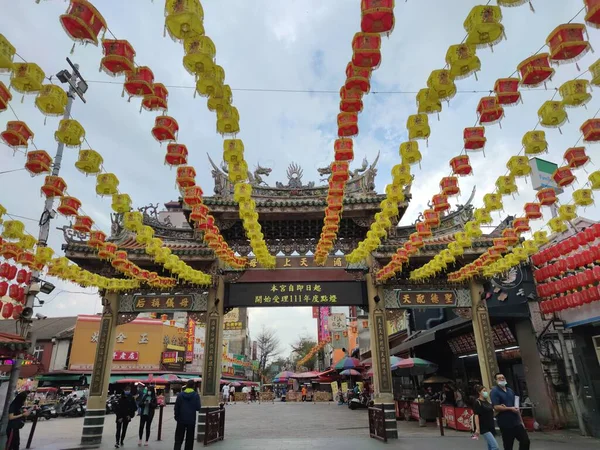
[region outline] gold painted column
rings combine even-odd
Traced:
[[[103,311],[99,331],[98,340],[89,391],[89,397],[87,403],[87,408],[84,420],[81,442],[82,446],[101,444],[105,417],[106,400],[111,371],[117,324],[119,303],[119,294],[111,293],[103,296]]]
[[[486,301],[481,299],[483,292],[483,288],[481,284],[472,279],[470,282],[470,289],[472,304],[472,321],[477,350],[479,364],[483,384],[490,390],[494,385],[494,374],[499,371],[498,366],[493,339],[493,334],[490,322]]]
[[[217,276],[216,285],[209,289],[206,319],[206,328],[204,362],[202,374],[202,389],[201,394],[202,408],[198,415],[197,432],[197,441],[201,443],[204,439],[205,423],[206,413],[218,409],[220,400],[220,383],[222,367],[223,339],[223,325],[225,293],[225,284],[222,276]]]
[[[366,276],[368,304],[369,312],[369,330],[370,334],[375,406],[379,406],[383,405],[385,412],[385,422],[386,434],[388,439],[398,439],[398,434],[395,413],[395,406],[393,394],[393,386],[390,360],[389,343],[383,289],[375,286],[373,276],[370,272]]]

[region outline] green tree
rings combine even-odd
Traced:
[[[317,344],[315,340],[309,337],[305,336],[306,337],[300,337],[295,343],[291,344],[292,350],[292,360],[295,367],[297,362],[303,359]],[[302,367],[306,367],[310,371],[315,370],[317,363],[317,354],[315,353],[310,359],[302,364]]]

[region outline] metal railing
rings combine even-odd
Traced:
[[[218,410],[207,412],[205,422],[204,447],[210,444],[224,439],[225,425],[225,410],[222,405]]]
[[[380,407],[374,406],[368,408],[369,426],[370,433],[370,437],[387,443],[387,437],[385,423],[385,412],[383,403]]]

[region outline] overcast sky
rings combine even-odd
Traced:
[[[241,116],[240,138],[244,140],[247,162],[273,168],[269,183],[284,181],[286,168],[293,160],[304,168],[304,181],[318,181],[317,169],[331,162],[340,89],[351,54],[351,39],[360,26],[359,0],[212,0],[203,2],[206,32],[216,44],[218,63],[225,69],[226,81],[234,91],[234,102]],[[103,155],[106,168],[121,179],[120,189],[130,194],[136,207],[177,199],[173,171],[163,165],[164,150],[150,134],[156,113],[139,112],[140,101],[121,97],[121,78],[112,78],[98,71],[102,48],[77,46],[71,55],[72,43],[57,20],[67,7],[65,1],[0,0],[0,29],[25,60],[39,64],[49,76],[66,67],[65,57],[70,57],[89,81],[86,105],[77,100],[72,115],[84,125],[89,144]],[[360,133],[355,142],[355,167],[365,156],[371,161],[381,151],[377,187],[380,192],[390,180],[390,168],[399,162],[398,145],[407,139],[405,126],[408,115],[416,113],[415,92],[424,86],[431,70],[442,68],[448,46],[464,40],[463,21],[472,7],[480,2],[469,0],[396,1],[396,28],[382,43],[383,62],[372,78],[372,93],[365,97],[359,124]],[[460,91],[438,118],[430,116],[432,134],[427,146],[420,142],[424,160],[416,170],[412,201],[401,224],[411,224],[438,188],[439,179],[449,173],[448,160],[463,148],[462,130],[475,124],[477,103],[497,78],[510,76],[519,62],[536,52],[556,25],[569,21],[582,8],[582,2],[555,0],[534,0],[535,14],[526,6],[502,9],[507,39],[493,48],[477,51],[483,67],[477,78],[456,81]],[[188,146],[199,184],[210,194],[213,185],[206,154],[220,161],[223,140],[215,131],[215,115],[207,110],[205,99],[193,96],[194,79],[182,66],[183,46],[163,36],[164,2],[145,0],[95,0],[115,36],[129,40],[137,52],[136,63],[152,67],[156,81],[169,86],[169,111],[180,123],[179,141]],[[461,179],[462,196],[455,200],[463,203],[477,185],[476,206],[480,205],[483,194],[492,190],[496,177],[505,173],[506,160],[520,151],[522,135],[536,126],[538,109],[562,83],[580,74],[574,63],[557,67],[557,73],[547,89],[523,90],[523,103],[507,109],[503,123],[486,128],[486,153],[471,156],[475,176]],[[36,223],[44,203],[38,192],[44,177],[32,178],[24,171],[1,175],[1,202],[10,212],[37,220],[25,220],[28,230],[37,237]],[[78,150],[67,148],[61,171],[70,194],[82,199],[83,209],[107,233],[110,228],[110,199],[95,197],[95,178],[84,176],[74,168]],[[251,314],[251,330],[256,331],[264,324],[276,325],[281,339],[286,347],[300,334],[317,332],[309,307],[292,309],[256,309]],[[579,126],[600,107],[600,98],[593,98],[586,108],[568,109],[570,121],[559,130],[545,129],[550,146],[548,158],[559,163],[565,150],[579,139]],[[52,294],[42,312],[51,316],[94,312],[99,309],[97,296],[82,293],[81,287],[57,282],[58,296]],[[34,130],[36,146],[54,155],[57,118],[45,119],[34,106],[34,96],[27,96],[22,104],[18,93],[11,103],[17,115]],[[505,198],[505,213],[521,214],[523,203],[534,199],[531,184],[519,179],[520,195]],[[0,171],[22,168],[25,156],[0,145]],[[63,217],[52,222],[51,246],[60,250],[63,235],[54,228],[68,223]],[[591,52],[578,62],[583,72],[597,57]],[[598,220],[599,207],[590,207],[580,214]],[[592,46],[598,48],[600,31],[589,28]],[[0,129],[15,116],[9,111],[0,114]],[[8,85],[8,77],[0,73],[0,80]],[[589,154],[599,162],[595,147]],[[581,169],[577,174],[582,180],[588,177]],[[583,12],[574,21],[582,22]],[[566,201],[573,190],[567,188]]]

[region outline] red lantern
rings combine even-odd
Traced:
[[[114,257],[118,248],[117,245],[116,245],[112,243],[106,242],[99,247],[98,256],[101,260],[112,260]]]
[[[546,42],[550,49],[550,58],[552,62],[559,63],[571,62],[577,59],[586,53],[591,48],[589,42],[584,38],[585,25],[570,23],[560,25],[549,34]]]
[[[94,221],[88,216],[77,216],[75,222],[74,226],[73,224],[73,229],[80,232],[81,233],[89,233],[91,230],[92,225],[93,227]]]
[[[8,282],[4,281],[0,282],[0,298],[4,297],[7,294],[8,290]],[[2,304],[0,301],[0,309],[2,308]]]
[[[511,228],[507,228],[502,231],[502,236],[506,241],[508,245],[514,245],[518,243],[519,242],[519,238],[517,233],[515,229]]]
[[[111,265],[116,268],[118,269],[123,267],[129,262],[128,259],[128,255],[126,251],[116,251],[112,259]]]
[[[100,248],[105,242],[107,237],[105,233],[101,231],[91,231],[90,233],[90,237],[88,241],[88,245],[95,248]]]
[[[98,36],[101,30],[106,28],[105,20],[102,16],[92,4],[85,0],[72,0],[66,13],[60,16],[60,21],[65,31],[73,40],[78,41],[87,42],[98,45]]]
[[[556,193],[553,188],[545,188],[539,190],[536,195],[539,202],[542,206],[550,206],[556,203],[557,199]]]
[[[532,203],[526,203],[524,206],[525,215],[528,219],[533,220],[539,219],[542,218],[541,205],[540,203],[536,203],[530,202]]]
[[[81,207],[81,202],[75,197],[64,196],[61,197],[59,206],[57,207],[57,211],[61,214],[65,216],[76,216],[80,207]]]
[[[483,125],[490,125],[499,122],[502,118],[504,114],[504,111],[501,105],[498,101],[496,97],[483,97],[478,104],[477,111],[479,119],[479,123]]]
[[[418,249],[424,246],[424,243],[422,237],[420,236],[415,232],[416,233],[413,233],[409,236],[410,242],[415,249]]]
[[[155,125],[152,129],[152,134],[157,141],[161,142],[168,141],[172,141],[176,140],[179,127],[177,121],[172,117],[164,115],[156,117],[155,121]]]
[[[518,90],[519,86],[519,78],[501,78],[496,81],[494,86],[494,90],[496,94],[499,104],[506,106],[513,105],[518,102],[521,98],[521,94]]]
[[[505,253],[508,249],[508,241],[504,238],[494,238],[493,240],[493,244],[494,244],[492,248],[496,251],[500,253]]]
[[[12,278],[10,275],[14,267],[15,271],[16,274],[16,268],[8,263],[5,262],[0,265],[0,278],[5,278],[11,280],[13,279],[15,275],[13,273]]]
[[[434,228],[440,225],[440,220],[439,213],[432,209],[428,209],[423,211],[423,214],[425,223]]]
[[[394,27],[394,0],[361,0],[361,30],[366,33],[390,33]]]
[[[328,196],[326,200],[327,200],[327,207],[332,210],[337,211],[341,211],[343,207],[343,197],[339,196]]]
[[[334,145],[335,157],[335,161],[352,161],[354,156],[353,151],[353,141],[350,139],[346,139],[342,138],[340,139],[336,139]]]
[[[518,218],[514,219],[512,225],[514,229],[515,229],[517,233],[523,233],[531,230],[531,229],[529,225],[529,219],[526,217],[522,218]]]
[[[361,90],[355,89],[351,90],[347,90],[344,85],[340,90],[340,110],[343,112],[358,113],[362,111],[363,107],[362,96],[363,94]]]
[[[208,207],[202,203],[201,203],[194,205],[190,214],[190,220],[195,221],[205,220],[208,215],[210,211]]]
[[[12,259],[16,259],[21,252],[21,250],[19,246],[15,243],[7,242],[3,242],[3,243],[0,250],[0,256],[2,256],[6,259],[8,260]]]
[[[12,303],[7,303],[9,302],[5,303],[2,309],[2,317],[5,319],[7,319],[11,317],[13,312],[14,307]]]
[[[570,168],[578,168],[584,166],[590,159],[586,154],[585,147],[575,147],[567,149],[564,155],[564,159],[567,161]]]
[[[461,155],[456,157],[455,157],[450,160],[450,166],[452,169],[454,175],[462,176],[466,176],[472,174],[472,168],[470,164],[469,157],[466,155]]]
[[[415,226],[417,234],[423,238],[427,238],[432,236],[432,233],[429,224],[428,224],[424,222],[417,222]]]
[[[368,93],[370,89],[370,83],[371,69],[369,68],[355,66],[351,61],[346,68],[346,79],[345,86],[347,90],[359,90],[364,93]]]
[[[464,146],[466,150],[476,150],[483,149],[485,145],[486,141],[485,134],[485,127],[469,127],[464,129],[463,135],[464,139]]]
[[[381,37],[377,34],[360,32],[355,34],[352,43],[353,53],[352,62],[354,65],[359,67],[374,68],[378,67],[381,61],[381,55],[380,51],[381,41]]]
[[[442,212],[446,211],[450,208],[450,204],[449,204],[447,195],[443,194],[435,194],[432,198],[433,209],[437,212]]]
[[[565,166],[566,167],[561,167],[557,168],[552,177],[556,184],[560,186],[560,187],[564,187],[569,185],[573,183],[575,179],[575,177],[571,171],[570,168]]]
[[[187,205],[192,206],[202,203],[203,192],[200,187],[195,185],[190,187],[186,188],[184,193],[183,200]]]
[[[583,135],[583,142],[595,142],[600,141],[600,119],[594,119],[589,119],[584,122],[580,128]]]
[[[0,136],[5,143],[10,147],[14,149],[19,147],[23,147],[27,148],[29,140],[35,136],[24,121],[8,121],[6,130],[0,133]]]
[[[5,84],[0,81],[0,112],[4,111],[8,108],[8,104],[12,98],[12,96],[9,90],[5,85]]]
[[[338,132],[338,136],[343,137],[347,137],[354,136],[358,134],[358,113],[342,112],[337,115]]]
[[[167,147],[167,153],[165,157],[165,164],[172,166],[177,166],[182,165],[187,163],[188,150],[186,146],[182,144],[170,143]]]
[[[552,77],[555,71],[550,65],[550,55],[547,53],[541,53],[528,58],[521,62],[517,67],[521,77],[521,85],[532,88],[540,85]]]
[[[46,176],[44,184],[41,189],[41,192],[48,198],[59,197],[63,196],[64,191],[66,190],[67,186],[63,179],[57,176]]]
[[[152,87],[153,92],[144,96],[142,102],[142,107],[149,111],[166,110],[168,107],[168,91],[165,86],[161,83],[154,83]]]
[[[35,150],[27,153],[27,160],[25,164],[25,167],[30,174],[36,175],[49,172],[52,164],[52,159],[46,151],[42,150]]]
[[[330,180],[329,183],[329,195],[336,196],[343,196],[345,188],[345,184],[346,185],[344,181],[338,181]]]
[[[130,43],[126,40],[112,40],[106,39],[102,41],[104,55],[101,61],[101,68],[108,74],[112,76],[120,75],[125,72],[130,72],[134,70],[134,58],[136,53]]]
[[[457,195],[460,193],[460,190],[457,177],[452,176],[450,177],[445,177],[441,179],[440,184],[440,188],[443,194],[449,197]]]
[[[149,67],[141,66],[128,74],[124,83],[124,88],[130,96],[145,96],[153,93],[154,77],[153,73]]]
[[[587,24],[595,28],[600,28],[600,0],[584,0],[585,5],[586,9],[586,13],[585,20]]]
[[[348,180],[349,176],[348,170],[349,166],[348,162],[344,161],[337,161],[331,164],[331,175],[330,179],[334,181],[344,181],[344,182]]]
[[[181,166],[177,168],[177,174],[176,181],[177,185],[181,188],[186,188],[195,185],[195,178],[196,174],[195,169],[191,166]]]
[[[14,300],[18,299],[19,293],[18,285],[14,284],[11,284],[9,287],[9,297]]]

